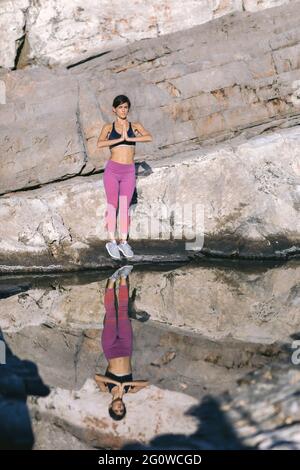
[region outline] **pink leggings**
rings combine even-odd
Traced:
[[[115,305],[115,294],[114,287],[105,289],[105,295],[104,299],[105,311],[104,326],[101,339],[104,353],[107,360],[118,357],[128,357],[132,355],[133,345],[133,335],[131,322],[128,316],[128,310],[129,294],[127,285],[119,285],[119,293],[118,314],[117,316]]]
[[[105,227],[110,232],[115,232],[116,226],[116,217],[119,202],[120,214],[120,233],[126,235],[127,235],[130,224],[129,208],[136,184],[135,169],[135,163],[127,164],[122,164],[109,159],[106,165],[103,176],[103,181],[107,199],[107,208],[105,214]]]

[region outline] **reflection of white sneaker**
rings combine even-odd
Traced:
[[[133,265],[127,265],[120,268],[120,276],[123,277],[127,277],[129,275],[133,268]]]
[[[113,279],[115,280],[119,279],[122,272],[123,267],[121,267],[117,269],[109,278],[109,279]]]
[[[115,259],[119,259],[120,260],[121,258],[118,246],[116,242],[115,243],[111,241],[112,242],[107,242],[105,246],[110,256]]]
[[[134,256],[133,250],[132,249],[130,245],[126,242],[123,242],[119,243],[118,248],[121,252],[126,258],[130,258]]]

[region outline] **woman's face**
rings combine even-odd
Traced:
[[[112,410],[118,415],[122,415],[124,411],[124,405],[121,399],[116,399],[112,404]]]
[[[113,108],[113,109],[119,118],[120,117],[122,119],[126,118],[129,111],[128,103],[122,103],[124,104],[120,104],[117,108]]]

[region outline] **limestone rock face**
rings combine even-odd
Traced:
[[[300,386],[299,366],[293,367],[287,364],[279,364],[269,369],[258,370],[241,380],[234,396],[228,397],[224,400],[222,409],[226,411],[228,419],[242,441],[247,446],[257,448],[261,450],[269,450],[300,449],[300,428],[299,424],[300,410],[298,397]]]
[[[27,402],[30,410],[37,448],[119,448],[125,445],[194,449],[283,448],[299,448],[299,370],[291,365],[292,339],[299,330],[299,303],[298,272],[291,262],[287,265],[265,271],[233,270],[226,268],[194,268],[188,267],[162,272],[132,273],[130,282],[136,289],[135,308],[148,310],[151,315],[149,323],[139,324],[133,320],[134,339],[133,370],[136,378],[149,378],[151,386],[137,394],[125,396],[127,417],[116,426],[108,415],[109,395],[100,393],[93,380],[94,373],[105,370],[106,363],[102,353],[100,340],[104,310],[103,305],[104,280],[98,281],[99,273],[81,277],[23,277],[21,283],[11,279],[1,280],[1,312],[0,325],[7,343],[17,357],[30,359],[22,362],[20,371],[24,374],[28,385],[28,374],[23,364],[37,365],[43,382],[51,387],[51,394],[45,398],[29,398]],[[40,391],[28,389],[28,395],[48,395],[45,387]],[[150,295],[155,298],[151,306],[148,301]],[[246,375],[247,369],[258,369]]]
[[[143,276],[137,289],[137,296],[136,305],[138,309],[146,310],[154,320],[199,333],[214,340],[223,340],[230,337],[240,341],[268,344],[278,341],[288,341],[291,334],[299,329],[299,289],[294,281],[299,278],[299,267],[291,265],[290,269],[286,266],[258,274],[235,272],[229,272],[225,269],[204,269],[190,270],[185,268],[172,271],[163,275],[160,283],[154,281],[156,277],[148,273]],[[147,290],[142,287],[146,284],[150,285]]]
[[[180,328],[187,332],[194,332],[212,340],[222,341],[231,338],[238,341],[268,345],[278,342],[289,342],[292,334],[300,329],[299,308],[300,301],[298,281],[300,264],[296,261],[261,272],[257,271],[230,270],[224,267],[193,267],[185,266],[159,273],[133,271],[131,276],[136,292],[135,305],[138,311],[146,311],[154,321]],[[63,283],[46,288],[36,286],[1,301],[0,324],[4,332],[14,332],[26,327],[32,327],[44,324],[73,328],[83,327],[87,329],[102,325],[104,316],[103,294],[106,278],[102,281],[79,285]]]
[[[299,251],[299,235],[300,231],[299,204],[300,171],[299,160],[300,135],[298,128],[284,130],[269,136],[254,138],[240,145],[226,145],[212,151],[202,152],[196,151],[160,162],[153,162],[150,176],[137,178],[137,203],[132,206],[131,238],[136,241],[145,240],[145,246],[141,249],[137,243],[136,261],[143,260],[138,256],[151,255],[151,244],[181,242],[170,251],[185,256],[201,251],[218,255],[249,257],[270,257],[296,255]],[[72,269],[110,265],[103,246],[106,236],[104,225],[106,204],[102,179],[99,174],[86,177],[78,177],[49,185],[34,190],[3,195],[0,202],[1,219],[7,222],[0,226],[0,249],[2,254],[1,269],[8,272],[11,268],[30,270]],[[204,233],[203,248],[194,237],[199,236]],[[190,209],[193,204],[200,214],[198,219]]]
[[[278,128],[296,126],[299,122],[299,67],[297,59],[300,39],[298,26],[300,19],[300,2],[257,13],[238,12],[231,17],[224,16],[213,22],[161,37],[138,42],[67,70],[37,67],[5,73],[0,78],[6,104],[0,105],[0,194],[24,188],[34,187],[53,181],[102,170],[109,155],[108,148],[97,151],[96,142],[103,123],[112,121],[114,117],[111,110],[113,98],[122,92],[128,94],[132,102],[132,110],[129,114],[129,121],[141,121],[153,135],[153,142],[137,145],[137,159],[158,160],[175,155],[239,135],[244,139]]]
[[[126,396],[127,415],[116,427],[107,412],[110,399],[98,391],[93,380],[88,380],[81,390],[75,392],[56,388],[46,399],[29,400],[32,417],[63,429],[90,446],[116,449],[128,444],[127,449],[149,448],[154,449],[245,449],[257,448],[263,450],[288,449],[293,450],[300,449],[299,430],[299,408],[298,397],[300,384],[299,371],[291,369],[286,363],[259,370],[244,378],[233,394],[229,394],[218,397],[207,396],[200,402],[182,393],[160,390],[152,385],[135,396]],[[140,418],[142,413],[147,419],[147,427]]]
[[[141,445],[139,441],[126,446],[125,449],[179,449],[189,449],[206,450],[210,449],[219,450],[223,449],[296,450],[300,450],[300,432],[299,419],[300,411],[298,398],[300,386],[300,379],[299,370],[288,365],[282,363],[275,366],[258,370],[245,377],[234,392],[220,397],[207,396],[195,407],[186,412],[197,419],[198,423],[197,432],[187,437],[183,433],[175,435],[170,432],[156,437],[146,446]]]
[[[63,71],[49,73],[48,69],[31,69],[27,72],[16,71],[5,76],[6,104],[1,107],[1,115],[0,138],[2,146],[1,151],[1,178],[0,189],[2,193],[11,190],[41,185],[56,179],[69,177],[80,173],[86,165],[87,159],[80,131],[78,107],[78,84],[76,80],[68,79],[68,74]]]
[[[238,12],[189,29],[127,45],[115,51],[68,69],[36,67],[2,73],[6,102],[0,109],[0,216],[5,223],[0,226],[0,267],[1,271],[20,270],[65,270],[112,265],[104,249],[106,199],[101,176],[110,151],[95,149],[101,125],[112,120],[111,107],[113,96],[128,91],[133,104],[129,121],[141,121],[153,136],[152,143],[137,145],[136,162],[145,164],[147,172],[137,178],[135,201],[131,201],[132,221],[131,239],[145,244],[136,247],[137,261],[158,260],[158,247],[170,245],[170,260],[177,256],[184,261],[196,254],[244,257],[286,257],[299,255],[299,198],[300,176],[299,143],[299,63],[298,58],[299,40],[300,1],[255,13]],[[196,208],[197,216],[188,210],[188,206]],[[196,243],[187,245],[186,241],[196,239]]]
[[[166,433],[171,429],[175,433],[193,434],[197,429],[196,421],[193,417],[184,415],[189,408],[197,403],[196,399],[181,393],[161,390],[154,386],[149,387],[136,394],[128,395],[125,399],[127,411],[127,416],[116,425],[108,413],[108,407],[111,400],[110,395],[101,393],[93,380],[88,380],[80,391],[72,391],[61,389],[54,389],[47,399],[36,400],[36,404],[31,404],[31,414],[34,419],[37,412],[40,419],[44,419],[68,430],[71,434],[95,447],[117,449],[129,442],[136,439],[141,443],[145,443],[159,434]],[[142,417],[147,418],[147,425]]]
[[[153,0],[147,3],[143,0],[125,3],[91,0],[84,1],[80,0],[0,0],[0,42],[6,46],[1,48],[0,59],[0,67],[13,68],[17,59],[18,68],[34,63],[52,66],[60,64],[74,63],[92,55],[104,53],[129,43],[146,38],[156,37],[169,33],[189,28],[214,19],[232,12],[242,10],[255,11],[280,5],[288,2],[288,0],[200,0],[187,0],[183,9],[181,0]],[[18,49],[23,44],[22,54],[18,57]]]
[[[25,34],[26,14],[30,4],[30,0],[0,0],[0,42],[1,46],[0,53],[0,68],[14,68],[16,64],[16,59],[18,48],[23,43]]]
[[[51,394],[46,398],[29,401],[33,423],[42,421],[47,426],[62,429],[85,444],[96,447],[117,449],[127,444],[127,448],[176,449],[238,449],[242,448],[275,449],[299,449],[299,407],[298,398],[300,383],[299,371],[285,363],[262,368],[240,379],[234,391],[218,396],[207,395],[200,401],[184,393],[160,389],[153,385],[135,395],[125,397],[127,416],[116,427],[108,414],[110,396],[100,393],[93,380],[88,379],[81,389],[74,391],[53,387]],[[139,419],[142,413],[144,420]]]
[[[69,69],[82,84],[88,82],[98,99],[104,120],[112,121],[111,105],[114,97],[120,93],[128,94],[133,106],[128,119],[141,121],[155,136],[151,144],[141,145],[141,156],[153,159],[161,159],[198,148],[202,145],[223,141],[239,135],[245,139],[251,136],[299,124],[299,66],[298,62],[300,2],[253,14],[239,12],[193,28],[158,38],[142,41]],[[94,120],[93,115],[86,123],[85,135],[93,138]]]
[[[55,448],[97,448],[244,449],[300,449],[299,371],[293,362],[300,324],[299,316],[300,192],[300,110],[299,48],[300,1],[276,0],[186,0],[183,8],[180,0],[113,2],[90,0],[0,0],[0,147],[0,341],[7,349],[8,365],[0,368],[1,428],[0,447],[22,436],[21,447],[32,448],[33,437],[26,400],[29,406],[38,448],[49,448],[59,440]],[[141,123],[154,135],[151,143],[136,145],[136,189],[131,202],[132,221],[130,235],[135,254],[132,264],[158,264],[155,270],[135,269],[130,276],[129,314],[134,332],[133,377],[149,379],[151,386],[134,395],[126,395],[127,417],[117,425],[108,415],[109,395],[100,393],[93,379],[95,372],[103,373],[107,364],[100,345],[105,311],[103,300],[107,274],[97,268],[115,268],[115,262],[107,255],[105,220],[106,201],[102,174],[110,154],[108,148],[100,150],[95,147],[102,124],[113,121],[112,100],[120,93],[128,95],[132,104],[128,121]],[[149,323],[136,322],[138,312],[148,315]],[[81,271],[63,276],[52,271]],[[15,277],[3,275],[15,271],[23,273]],[[266,260],[277,258],[270,269]],[[8,401],[15,411],[6,413]]]

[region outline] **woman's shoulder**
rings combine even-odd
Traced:
[[[131,122],[132,127],[136,127],[137,128],[141,126],[141,123],[137,121],[133,122]]]
[[[105,123],[104,125],[105,129],[110,130],[112,129],[113,125],[113,123]]]
[[[121,383],[120,382],[113,379],[104,375],[104,376],[100,374],[96,374],[95,377],[96,382],[111,383],[109,384],[121,385]]]
[[[135,122],[131,122],[131,128],[132,128],[134,132],[136,132],[140,133],[141,127],[142,127],[140,123],[141,122],[136,121]]]
[[[103,131],[107,137],[110,133],[111,134],[113,127],[113,123],[105,123],[103,126]]]

